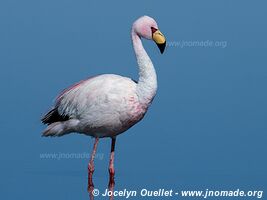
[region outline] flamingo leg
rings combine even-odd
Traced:
[[[115,173],[114,164],[114,156],[115,148],[116,138],[112,138],[111,149],[110,159],[109,166],[109,190],[113,191],[115,183],[114,178]]]
[[[92,177],[95,169],[94,166],[94,160],[97,148],[98,142],[99,142],[99,138],[95,138],[95,140],[93,150],[91,156],[90,161],[88,165],[88,192],[92,192],[94,188],[93,180]]]

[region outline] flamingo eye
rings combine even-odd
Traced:
[[[153,27],[151,27],[152,34],[156,32],[158,29],[157,29]]]

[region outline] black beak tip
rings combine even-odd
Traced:
[[[165,42],[161,44],[157,44],[158,47],[162,55],[164,51],[166,46],[166,42]]]

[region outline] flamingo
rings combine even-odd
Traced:
[[[43,132],[42,136],[62,136],[72,132],[84,134],[95,138],[93,149],[88,167],[88,191],[94,188],[92,177],[95,169],[94,164],[94,159],[97,149],[99,138],[111,137],[111,147],[109,167],[109,186],[115,186],[114,177],[115,173],[114,166],[114,157],[116,138],[118,135],[124,132],[137,123],[143,118],[152,102],[157,90],[157,78],[155,70],[151,60],[143,47],[141,38],[152,40],[156,43],[161,53],[163,53],[166,45],[166,41],[164,35],[160,32],[157,24],[155,20],[148,16],[142,16],[135,21],[132,26],[131,33],[132,43],[139,69],[139,78],[138,82],[134,81],[130,78],[113,74],[106,74],[95,76],[79,82],[66,89],[57,97],[53,108],[42,118],[42,122],[48,125]]]

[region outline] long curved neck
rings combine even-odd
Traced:
[[[151,60],[147,54],[143,46],[140,38],[132,28],[132,30],[131,34],[133,46],[137,61],[137,62],[139,69],[139,79],[137,85],[137,94],[139,98],[140,103],[145,104],[150,104],[154,97],[156,93],[157,87],[157,77],[153,64]]]

